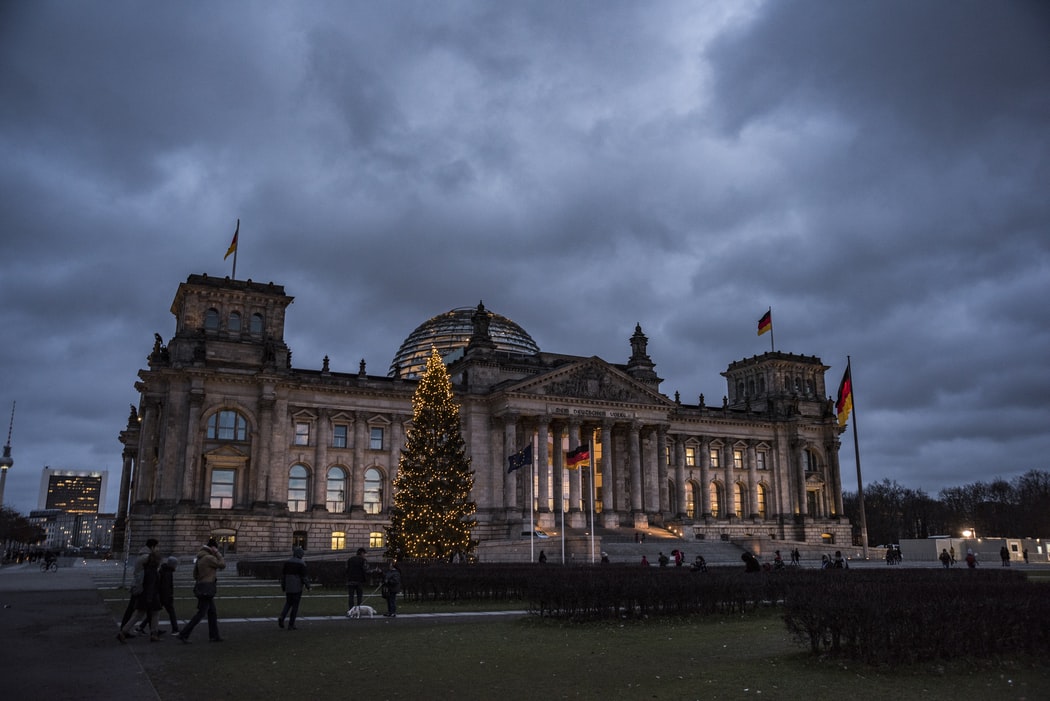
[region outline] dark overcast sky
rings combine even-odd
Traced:
[[[627,362],[634,325],[640,322],[667,396],[720,403],[729,362],[769,350],[769,336],[756,336],[757,319],[772,306],[777,350],[821,357],[832,393],[851,355],[865,483],[886,479],[928,491],[1050,467],[1050,8],[1038,2],[467,2],[10,2],[0,5],[0,415],[5,429],[12,401],[17,401],[5,503],[24,512],[36,508],[41,468],[110,469],[107,509],[115,510],[123,429],[155,332],[172,337],[172,296],[189,274],[230,275],[232,260],[222,261],[238,218],[242,221],[237,277],[283,284],[294,299],[286,327],[295,367],[356,372],[363,357],[371,374],[385,374],[401,341],[422,321],[454,307],[484,305],[522,325],[544,350]],[[851,433],[843,435],[843,488],[856,490]]]

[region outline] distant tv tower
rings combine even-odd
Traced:
[[[0,459],[0,507],[2,507],[4,502],[4,493],[8,469],[13,466],[14,461],[11,455],[11,436],[13,428],[13,421],[16,402],[13,402],[8,434],[6,443],[3,449],[3,455]]]

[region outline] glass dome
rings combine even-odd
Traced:
[[[464,306],[433,317],[416,328],[401,345],[390,366],[388,377],[418,378],[424,370],[432,347],[436,347],[443,359],[451,354],[465,349],[470,340],[473,328],[472,317],[477,308]],[[489,332],[497,350],[527,355],[534,355],[540,352],[539,347],[527,332],[512,320],[490,311]]]

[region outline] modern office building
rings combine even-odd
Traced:
[[[53,469],[46,466],[42,471],[38,509],[58,509],[65,512],[75,514],[98,513],[103,506],[108,476],[108,471],[84,471]]]
[[[825,367],[818,357],[772,352],[728,364],[726,397],[712,405],[664,395],[641,326],[625,327],[625,362],[541,350],[521,325],[479,306],[443,312],[419,325],[393,353],[388,374],[369,375],[362,360],[356,373],[332,372],[327,356],[318,368],[293,367],[284,320],[292,299],[280,285],[192,275],[177,290],[172,307],[176,330],[167,342],[158,334],[136,387],[140,395],[119,438],[124,446],[116,543],[128,525],[134,547],[152,535],[177,551],[188,551],[213,536],[238,553],[284,552],[294,541],[314,551],[383,546],[399,453],[411,424],[415,382],[432,345],[443,353],[460,406],[463,433],[475,475],[473,499],[478,505],[476,537],[483,542],[518,539],[533,517],[539,527],[588,531],[592,510],[597,533],[631,535],[635,528],[668,528],[690,541],[767,538],[828,544],[849,544],[851,529],[842,512],[838,424],[825,387]],[[565,452],[589,441],[595,469],[567,470]],[[508,472],[508,456],[531,444],[534,466]]]

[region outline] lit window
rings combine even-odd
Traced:
[[[718,518],[721,512],[721,504],[719,484],[716,482],[711,482],[709,488],[711,507],[711,513],[713,517]]]
[[[219,327],[219,313],[215,308],[211,308],[206,311],[205,316],[204,328],[207,330],[217,330]]]
[[[236,441],[246,441],[246,420],[237,411],[219,411],[209,417],[207,431],[207,438],[213,440]]]
[[[745,498],[745,491],[743,486],[739,483],[734,483],[734,513],[739,517],[743,517],[743,506]]]
[[[733,452],[734,468],[738,469],[742,469],[744,466],[743,450],[734,450]]]
[[[695,467],[696,463],[696,451],[694,447],[685,447],[685,462],[686,466],[691,467]]]
[[[370,427],[370,449],[375,450],[383,450],[384,446],[384,429],[381,427]]]
[[[292,512],[305,512],[307,506],[308,472],[305,466],[297,464],[291,468],[289,473],[288,488],[288,510]]]
[[[333,447],[338,448],[346,448],[348,445],[348,426],[343,424],[334,425],[333,432]]]
[[[363,504],[365,512],[369,514],[377,514],[381,512],[382,508],[382,477],[380,471],[374,468],[370,468],[365,472],[364,479],[364,491]]]
[[[756,454],[757,469],[763,470],[767,469],[766,455],[767,455],[765,451],[758,451]]]
[[[689,518],[696,518],[696,500],[695,485],[689,482],[686,486],[686,513]]]
[[[241,329],[241,314],[236,311],[230,313],[228,321],[228,330],[234,332],[239,332]]]
[[[253,334],[261,334],[264,329],[264,324],[263,317],[260,313],[255,313],[251,316],[250,327],[250,332]]]
[[[210,507],[214,509],[232,509],[233,505],[235,474],[235,470],[220,469],[216,469],[212,471],[211,479],[210,500]]]
[[[765,519],[767,516],[767,491],[765,485],[757,485],[757,491],[758,513],[761,518]]]
[[[344,550],[346,547],[346,543],[345,532],[337,531],[331,533],[331,550]]]
[[[381,532],[371,532],[369,535],[369,548],[374,549],[379,549],[384,548],[384,534]]]
[[[344,471],[338,467],[333,467],[329,469],[327,476],[326,499],[326,507],[328,511],[337,513],[345,511],[345,506],[346,502],[345,497],[346,475]]]
[[[295,435],[294,444],[303,446],[310,445],[310,424],[306,422],[296,422],[295,427]]]
[[[719,449],[711,449],[709,454],[710,456],[710,466],[713,468],[718,468],[720,465]]]

